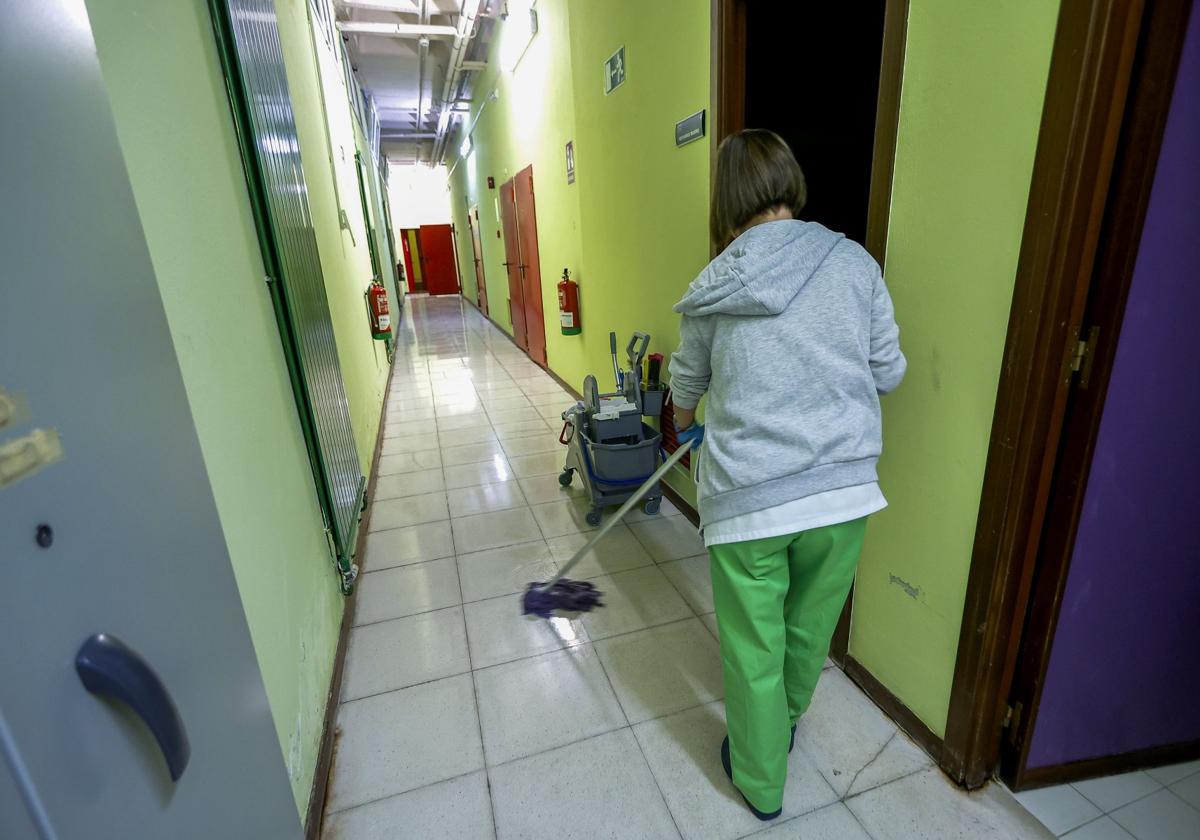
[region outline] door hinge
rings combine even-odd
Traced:
[[[1002,729],[1007,730],[1010,743],[1016,743],[1023,707],[1022,703],[1019,701],[1007,706],[1004,720],[1002,725]]]
[[[1086,390],[1089,385],[1096,347],[1100,330],[1099,326],[1092,326],[1088,331],[1086,339],[1077,339],[1072,354],[1069,367],[1071,372],[1079,374],[1079,387]]]

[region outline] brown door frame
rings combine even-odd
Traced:
[[[513,177],[520,260],[519,267],[525,303],[526,351],[531,360],[544,369],[548,367],[547,344],[543,298],[540,269],[540,254],[537,230],[536,200],[533,176],[533,167],[531,163]],[[527,203],[522,200],[527,192]]]
[[[488,305],[486,283],[482,247],[482,234],[479,217],[478,204],[468,207],[467,216],[468,225],[472,243],[472,253],[477,284],[476,305],[484,315],[488,316]]]
[[[1014,711],[1000,750],[1000,775],[1014,790],[1133,770],[1139,767],[1200,756],[1200,742],[1162,746],[1126,754],[1031,769],[1026,766],[1067,579],[1088,480],[1120,334],[1188,22],[1189,0],[1155,0],[1147,2],[1129,87],[1128,101],[1117,147],[1110,190],[1081,335],[1095,335],[1090,363],[1076,379],[1068,401],[1024,629],[1021,636],[1009,704]]]
[[[509,314],[513,340],[519,348],[528,353],[527,326],[525,319],[524,284],[519,267],[520,263],[519,228],[517,223],[516,192],[515,178],[510,178],[500,185],[501,224],[503,229],[506,277],[508,286]],[[513,300],[516,293],[520,295],[519,299]],[[514,283],[514,272],[517,279]]]
[[[866,248],[882,267],[885,256],[905,48],[909,0],[886,0],[879,88],[877,102],[866,240]],[[721,139],[746,127],[745,109],[746,61],[746,11],[749,0],[712,0],[711,93],[712,125],[716,128],[710,139],[710,171],[715,174],[716,152]],[[847,665],[853,592],[848,597],[831,642],[830,656],[841,668]],[[718,245],[713,243],[713,256],[717,253]]]
[[[1148,102],[1127,101],[1144,20],[1146,10],[1180,5],[1179,0],[1063,0],[1055,37],[972,556],[941,765],[956,780],[970,788],[984,784],[997,766],[1006,727],[1022,732],[1021,709],[1008,713],[1023,633],[1043,632],[1042,642],[1027,649],[1035,661],[1049,652],[1048,636],[1066,574],[1067,536],[1073,539],[1074,521],[1047,520],[1058,458],[1081,481],[1080,458],[1090,454],[1091,441],[1070,441],[1062,448],[1073,378],[1071,361],[1081,335],[1098,259],[1120,258],[1122,251],[1099,251],[1123,127],[1158,136],[1141,138],[1143,154],[1151,138],[1156,156],[1162,125],[1127,125],[1126,116],[1147,118]],[[1101,341],[1090,399],[1102,401],[1116,342]],[[1122,193],[1131,206],[1119,209],[1129,226],[1129,213],[1144,213],[1145,197]],[[1024,662],[1021,676],[1039,685],[1045,661]],[[1031,597],[1039,555],[1047,559],[1038,579],[1038,599]],[[1164,63],[1160,55],[1141,69],[1161,73]],[[1119,331],[1119,320],[1109,324],[1108,339]],[[1145,167],[1149,162],[1124,160],[1125,165]],[[1108,320],[1121,314],[1110,306]],[[1015,781],[1037,783],[1022,776]]]

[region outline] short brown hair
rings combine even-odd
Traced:
[[[710,210],[710,232],[714,242],[722,248],[733,240],[749,221],[762,213],[779,208],[788,208],[795,217],[806,203],[806,187],[804,175],[787,143],[775,133],[764,129],[747,129],[726,137],[719,145]]]

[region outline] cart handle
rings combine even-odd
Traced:
[[[635,331],[629,342],[626,351],[632,368],[639,368],[646,354],[650,340],[650,335],[640,331]],[[640,340],[641,344],[640,348],[635,352],[635,347]]]
[[[564,425],[559,437],[559,442],[564,445],[569,445],[575,433],[575,426],[568,421],[564,421]],[[572,431],[568,435],[568,427]]]

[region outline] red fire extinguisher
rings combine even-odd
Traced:
[[[368,288],[367,292],[372,338],[383,341],[391,336],[391,329],[388,298],[384,286],[377,281],[373,281]]]
[[[561,330],[563,335],[576,335],[581,333],[581,325],[579,307],[578,284],[569,277],[569,270],[564,268],[562,278],[557,285],[560,316]]]

